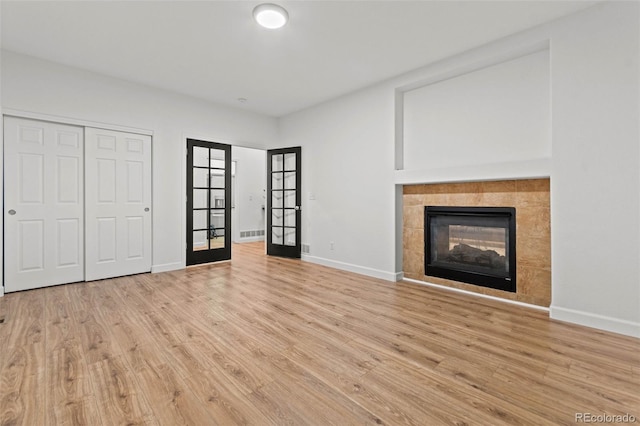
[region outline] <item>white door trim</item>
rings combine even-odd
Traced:
[[[123,132],[128,133],[132,133],[144,135],[153,136],[154,132],[151,130],[118,125],[114,124],[93,121],[89,120],[79,119],[36,112],[27,111],[10,108],[3,108],[2,111],[3,116],[10,116],[18,118],[32,119],[57,123],[62,124],[74,125],[84,127],[89,127]]]

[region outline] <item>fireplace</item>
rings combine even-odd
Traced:
[[[516,242],[515,207],[458,207],[426,206],[425,211],[425,275],[453,280],[512,292],[516,292]]]

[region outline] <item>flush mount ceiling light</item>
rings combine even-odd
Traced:
[[[269,29],[275,29],[280,28],[286,24],[288,20],[288,13],[284,8],[275,4],[264,3],[266,4],[261,4],[254,8],[253,15],[258,24]]]

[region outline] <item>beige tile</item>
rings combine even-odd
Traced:
[[[422,205],[423,203],[422,198],[423,200],[423,195],[421,194],[407,194],[403,195],[403,206],[411,206]]]
[[[545,238],[550,238],[550,211],[548,207],[521,207],[516,209],[517,239],[530,237]]]
[[[471,194],[480,192],[482,187],[483,183],[479,182],[463,182],[459,183],[455,183],[447,184],[446,193],[451,194]]]
[[[448,200],[448,194],[423,194],[421,197],[422,205],[427,206],[447,206]]]
[[[451,186],[453,184],[426,184],[428,185],[424,185],[424,190],[423,194],[430,194],[434,195],[441,194],[447,194],[451,192],[452,191]]]
[[[482,204],[483,194],[480,190],[479,185],[469,186],[469,192],[456,192],[450,193],[447,197],[447,205],[452,206],[478,206]]]
[[[547,269],[535,268],[524,266],[518,266],[516,281],[517,293],[528,297],[528,300],[535,300],[536,304],[548,307],[551,301],[551,271]]]
[[[526,238],[517,238],[516,247],[517,265],[524,266],[547,269],[551,268],[550,238],[542,238],[528,237]]]
[[[403,228],[403,248],[406,250],[411,250],[420,254],[423,255],[424,251],[424,232],[422,229],[408,228]]]
[[[484,193],[479,204],[486,207],[515,207],[515,194],[505,193]]]
[[[407,228],[422,229],[424,228],[424,207],[420,205],[416,206],[404,206],[403,211],[403,227]]]
[[[497,181],[493,182],[484,182],[482,188],[482,196],[480,200],[480,205],[490,207],[514,207],[516,202],[515,191],[516,185],[515,181]]]
[[[550,179],[546,178],[547,179],[526,179],[513,181],[516,183],[516,192],[533,192],[537,193],[542,192],[550,193]]]
[[[424,193],[425,189],[424,190],[425,185],[419,184],[421,185],[404,185],[403,188],[403,195],[416,194],[420,194]]]
[[[522,294],[518,294],[516,301],[517,299],[517,301],[533,305],[547,307],[550,305],[546,304],[545,304],[544,300],[541,300],[533,296]]]
[[[516,180],[503,180],[501,181],[490,181],[482,182],[482,188],[483,192],[488,193],[516,193]]]
[[[516,200],[516,208],[525,207],[550,207],[550,179],[537,179],[535,180],[523,180],[517,181]]]
[[[403,272],[411,274],[421,276],[424,274],[424,258],[421,254],[409,249],[405,249],[403,252]]]

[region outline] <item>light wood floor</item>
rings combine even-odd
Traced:
[[[146,424],[230,425],[237,424],[345,425],[374,424],[403,425],[455,425],[571,424],[577,413],[606,414],[633,414],[640,420],[640,340],[551,321],[545,313],[407,283],[390,283],[294,260],[265,257],[260,243],[234,246],[233,262],[159,274],[149,274],[8,294],[0,302],[0,421],[2,425],[82,424],[87,425]]]

